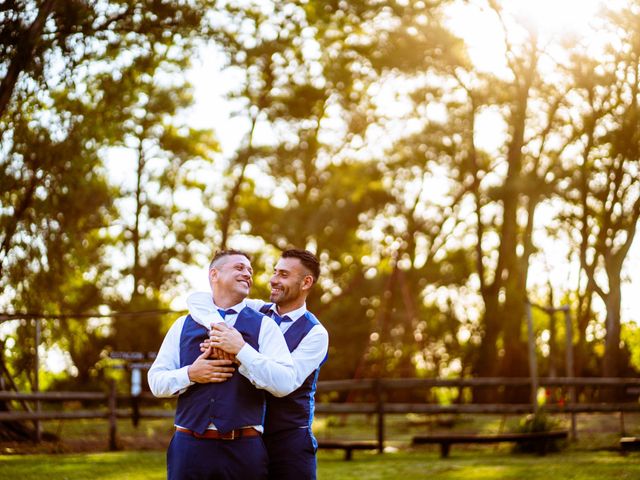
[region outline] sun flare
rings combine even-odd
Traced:
[[[457,2],[448,11],[448,22],[454,32],[463,38],[472,61],[479,70],[491,72],[500,75],[508,70],[505,61],[505,27],[511,42],[523,33],[521,27],[537,31],[539,40],[545,44],[549,41],[555,42],[563,37],[592,37],[597,34],[597,29],[594,25],[606,0],[504,0],[500,1],[503,25],[493,9],[489,8],[486,2],[481,0],[474,2]],[[614,7],[618,0],[607,0],[606,5]]]
[[[508,10],[517,18],[524,23],[528,23],[535,27],[540,33],[555,35],[565,33],[584,33],[604,3],[604,0],[510,0],[504,4]]]

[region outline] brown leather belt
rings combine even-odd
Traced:
[[[207,430],[202,434],[193,431],[185,428],[176,426],[176,431],[184,433],[200,439],[210,439],[233,440],[245,437],[253,437],[262,435],[259,431],[252,427],[246,427],[223,433],[217,430]]]

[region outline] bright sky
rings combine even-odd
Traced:
[[[508,25],[512,25],[514,20],[521,24],[526,25],[538,32],[541,42],[571,35],[582,35],[589,31],[589,24],[596,18],[598,10],[604,2],[600,0],[509,0],[501,2],[506,6],[507,15],[505,15]],[[450,22],[458,34],[466,39],[470,55],[476,66],[482,70],[498,73],[506,68],[504,61],[504,37],[501,26],[498,22],[496,14],[487,7],[487,0],[473,0],[469,2],[460,0],[451,8]],[[493,28],[488,26],[493,22]],[[617,2],[613,0],[608,4]]]

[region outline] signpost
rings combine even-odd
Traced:
[[[138,352],[114,351],[109,354],[110,359],[121,360],[125,360],[124,364],[114,366],[113,368],[128,369],[131,373],[131,385],[132,421],[133,425],[137,427],[140,417],[140,410],[139,401],[142,390],[142,370],[148,370],[156,357],[156,352]]]

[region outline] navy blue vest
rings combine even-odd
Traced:
[[[225,433],[238,428],[254,425],[262,425],[264,420],[265,406],[264,391],[256,389],[247,378],[236,372],[227,381],[220,383],[197,383],[189,387],[178,399],[175,420],[175,424],[202,434],[212,422],[220,432]],[[208,329],[195,322],[189,314],[185,320],[180,339],[180,367],[192,364],[201,353],[199,345],[208,337]],[[244,308],[238,315],[234,328],[240,332],[247,343],[259,351],[258,341],[262,315],[249,308]]]
[[[319,367],[307,377],[300,387],[290,394],[284,397],[276,397],[266,392],[267,406],[267,411],[265,419],[265,434],[272,433],[294,428],[310,427],[313,419],[314,409],[314,396],[316,389],[316,384],[320,368]],[[307,311],[304,316],[296,320],[285,333],[284,337],[290,352],[294,351],[302,340],[314,326],[320,323],[314,315]],[[259,310],[266,315],[272,304],[266,304]],[[321,364],[327,361],[325,357]]]

